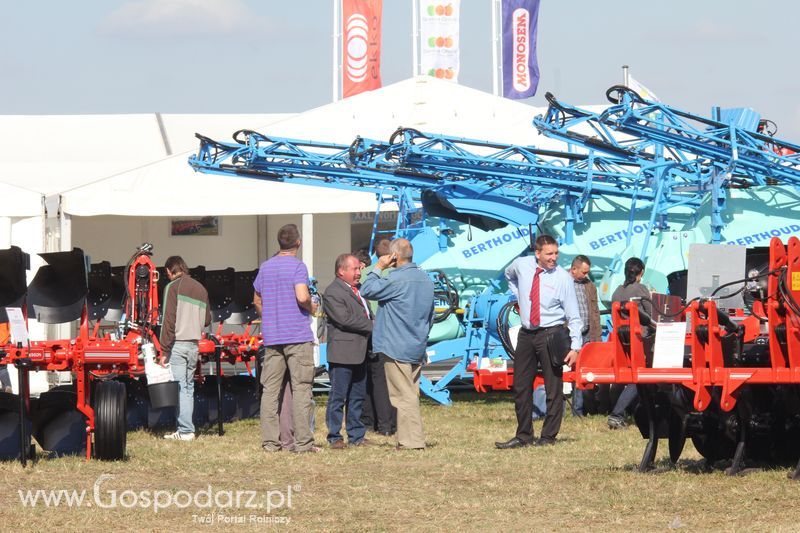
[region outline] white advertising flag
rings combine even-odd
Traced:
[[[631,76],[628,76],[628,87],[634,91],[638,94],[645,100],[652,102],[660,102],[661,100],[650,90]]]
[[[420,63],[422,72],[438,78],[457,82],[459,71],[459,30],[460,0],[420,0]]]

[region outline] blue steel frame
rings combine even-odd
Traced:
[[[670,209],[683,206],[699,207],[702,199],[696,192],[704,181],[703,170],[692,162],[654,161],[647,157],[636,157],[621,149],[618,154],[604,154],[606,146],[577,153],[569,146],[570,151],[541,150],[531,146],[517,146],[448,136],[424,134],[412,129],[398,129],[387,143],[358,138],[349,146],[281,138],[270,138],[255,132],[243,130],[235,134],[236,143],[221,143],[202,136],[199,153],[190,157],[190,164],[199,171],[352,190],[375,192],[379,197],[404,198],[418,202],[422,191],[433,192],[458,212],[486,216],[519,226],[537,225],[540,208],[559,202],[564,212],[566,244],[571,243],[575,223],[581,223],[583,208],[591,197],[599,195],[627,198],[639,209],[653,209],[652,218],[664,217]]]
[[[723,113],[715,107],[713,119],[679,110],[658,102],[647,101],[625,86],[614,86],[607,92],[610,102],[617,103],[598,113],[561,103],[550,93],[546,94],[549,104],[547,112],[532,122],[543,135],[560,139],[573,146],[612,153],[620,157],[629,157],[663,169],[659,183],[664,189],[658,200],[662,205],[654,211],[654,217],[668,211],[675,199],[674,190],[684,190],[702,200],[708,193],[712,201],[712,243],[721,243],[726,203],[725,189],[774,184],[800,185],[800,146],[758,132],[759,116],[751,110],[736,110],[726,113],[728,120],[723,122]],[[696,183],[674,183],[685,168],[690,168],[698,179]]]
[[[607,195],[627,198],[645,205],[656,206],[660,189],[651,187],[652,177],[642,172],[635,159],[612,154],[563,152],[422,133],[412,129],[398,129],[387,143],[358,138],[349,146],[336,144],[268,137],[254,131],[240,130],[234,134],[235,143],[223,143],[198,135],[201,143],[198,153],[190,158],[190,165],[202,172],[361,191],[374,192],[380,202],[392,200],[399,203],[398,234],[409,237],[424,228],[407,225],[423,191],[433,192],[457,212],[486,216],[520,227],[536,227],[540,209],[560,201],[565,213],[567,243],[571,242],[574,223],[582,223],[582,208],[593,195]],[[429,362],[458,359],[450,371],[435,383],[421,379],[421,391],[440,403],[450,404],[448,386],[453,379],[469,377],[467,366],[474,357],[506,356],[499,338],[492,334],[492,319],[509,299],[509,295],[497,294],[499,279],[469,304],[462,324],[465,329],[464,337],[443,341],[429,347]],[[691,203],[693,198],[685,198],[684,203]]]
[[[560,103],[549,94],[550,107],[544,116],[535,118],[534,124],[542,133],[565,141],[565,152],[424,133],[411,129],[398,129],[387,143],[358,138],[350,145],[269,137],[245,129],[234,133],[235,143],[222,143],[200,135],[200,150],[188,160],[196,171],[375,193],[379,202],[394,201],[399,203],[398,234],[409,236],[424,228],[407,225],[424,191],[432,192],[457,212],[492,217],[517,227],[536,226],[540,209],[560,202],[565,217],[565,242],[571,243],[575,224],[581,223],[583,208],[593,196],[625,197],[631,201],[631,225],[634,210],[651,209],[650,228],[663,228],[667,214],[675,208],[700,206],[708,193],[712,195],[716,239],[721,231],[725,187],[770,183],[768,178],[776,176],[790,183],[800,184],[799,155],[778,155],[769,149],[800,152],[800,147],[730,125],[674,110],[660,103],[646,102],[630,91],[621,91],[620,103],[598,114]],[[491,332],[490,318],[510,298],[489,288],[471,302],[464,319],[465,336],[429,346],[430,362],[459,358],[449,373],[434,384],[423,378],[421,390],[440,403],[450,404],[447,384],[459,377],[467,377],[466,367],[475,356],[506,356],[501,344]]]

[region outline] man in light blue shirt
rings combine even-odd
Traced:
[[[512,293],[517,297],[522,325],[518,338],[514,361],[514,381],[515,409],[518,422],[516,436],[506,442],[497,442],[496,447],[502,449],[515,448],[530,445],[549,445],[554,443],[562,422],[564,406],[561,354],[550,354],[550,348],[557,344],[554,340],[565,333],[563,327],[568,323],[570,344],[568,352],[562,363],[573,366],[582,344],[582,325],[572,276],[557,264],[558,256],[558,245],[554,238],[548,235],[540,235],[535,241],[535,257],[519,257],[504,272]],[[532,421],[533,383],[537,370],[537,363],[541,366],[547,398],[547,410],[540,439],[534,440]]]
[[[419,405],[419,380],[426,353],[427,339],[432,325],[434,309],[434,286],[428,275],[413,263],[413,248],[407,239],[394,239],[389,246],[390,253],[379,258],[374,270],[368,274],[360,289],[364,298],[378,302],[378,309],[372,335],[373,349],[385,362],[385,370],[391,403],[397,410],[397,440],[399,449],[424,449],[425,444]],[[397,266],[386,278],[381,277],[381,271],[392,266]]]

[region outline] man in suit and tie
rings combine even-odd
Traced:
[[[326,414],[328,433],[327,439],[332,449],[344,449],[346,445],[341,434],[343,417],[346,421],[348,444],[357,446],[369,444],[365,438],[366,426],[361,422],[362,408],[366,392],[366,359],[373,327],[372,314],[366,300],[359,294],[358,285],[361,275],[361,263],[353,254],[341,254],[335,261],[336,278],[324,291],[323,305],[327,322],[327,356],[331,388],[329,395]]]
[[[582,344],[582,325],[573,277],[557,263],[559,251],[557,242],[551,235],[539,235],[535,242],[535,256],[518,257],[504,271],[510,289],[517,298],[522,326],[519,332],[515,356],[514,391],[517,426],[516,436],[507,441],[494,443],[498,449],[511,449],[530,445],[543,446],[555,444],[563,416],[563,385],[562,372],[563,364],[572,366],[575,362]],[[533,392],[532,383],[537,372],[537,364],[542,370],[547,398],[546,403],[547,409],[539,440],[535,440],[532,426]],[[566,322],[569,330],[569,350],[563,360],[556,363],[550,353],[550,336],[558,333]]]

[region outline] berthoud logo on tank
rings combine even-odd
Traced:
[[[518,228],[503,234],[497,237],[490,238],[460,251],[466,259],[485,252],[521,238],[528,236],[530,232],[528,228]]]

